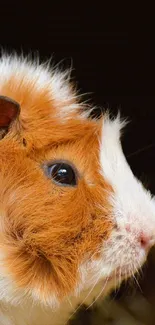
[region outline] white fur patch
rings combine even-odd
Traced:
[[[69,114],[75,111],[79,111],[81,113],[79,117],[86,118],[88,114],[82,110],[85,104],[79,103],[78,97],[70,82],[70,77],[71,71],[69,70],[64,72],[60,71],[60,69],[52,67],[48,64],[39,64],[39,60],[33,61],[27,58],[22,57],[15,54],[10,56],[3,54],[0,60],[0,89],[2,85],[12,77],[16,77],[19,82],[24,79],[24,83],[31,82],[37,90],[49,89],[50,95],[49,100],[53,101],[56,109],[56,113],[59,117],[63,118],[67,118]],[[19,89],[18,88],[18,84],[14,85]],[[0,95],[3,95],[1,91],[0,92]]]
[[[149,192],[145,190],[142,184],[134,176],[127,162],[122,150],[120,139],[120,132],[124,123],[120,120],[119,116],[113,121],[106,115],[103,125],[100,156],[101,166],[101,174],[112,186],[114,190],[114,194],[110,198],[113,209],[112,219],[116,226],[104,250],[103,257],[103,265],[109,265],[109,269],[112,268],[112,271],[118,272],[124,276],[130,275],[136,272],[145,260],[148,252],[140,243],[140,237],[143,232],[145,236],[153,237],[150,241],[150,246],[155,243],[155,204]]]

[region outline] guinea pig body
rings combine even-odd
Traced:
[[[9,325],[27,324],[36,325],[56,325],[65,323],[81,303],[90,305],[93,301],[105,295],[122,281],[136,273],[145,261],[149,250],[155,242],[155,202],[151,195],[134,176],[124,156],[121,146],[120,133],[124,123],[119,116],[112,120],[106,113],[98,120],[91,119],[83,104],[79,102],[75,91],[69,81],[68,74],[52,69],[47,66],[32,62],[20,57],[3,55],[0,62],[0,247],[0,324]]]

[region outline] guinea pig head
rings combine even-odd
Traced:
[[[155,205],[151,196],[134,176],[125,158],[121,147],[120,136],[120,131],[124,124],[119,117],[110,121],[107,113],[99,120],[90,119],[78,99],[72,86],[68,81],[68,75],[54,70],[50,72],[45,66],[38,65],[16,57],[4,57],[0,61],[0,205],[0,299],[16,303],[20,301],[22,297],[30,296],[34,299],[52,306],[59,302],[67,296],[79,294],[81,290],[94,286],[100,281],[103,285],[103,291],[112,287],[114,282],[118,285],[120,280],[128,277],[135,273],[144,262],[148,252],[155,240]]]

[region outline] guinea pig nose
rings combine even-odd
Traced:
[[[135,229],[132,228],[129,224],[125,226],[125,228],[128,234],[129,233],[135,233],[137,240],[141,247],[145,249],[149,249],[150,248],[154,245],[155,245],[155,235],[153,236],[152,234],[148,234],[144,231],[141,231],[138,235],[137,237]]]
[[[152,247],[155,242],[153,236],[151,235],[146,234],[143,230],[138,237],[138,240],[142,248],[147,249]]]

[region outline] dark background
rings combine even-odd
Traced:
[[[64,59],[62,64],[66,67],[73,63],[73,76],[78,82],[78,86],[83,93],[91,92],[90,98],[92,102],[102,107],[110,107],[113,112],[120,108],[123,116],[128,116],[131,122],[126,131],[123,141],[123,147],[133,171],[141,178],[149,183],[149,187],[155,194],[155,173],[154,169],[155,151],[155,147],[151,145],[155,143],[155,87],[154,74],[155,70],[154,61],[154,40],[152,18],[153,8],[140,7],[129,7],[126,3],[124,8],[115,6],[111,3],[106,7],[103,2],[94,1],[93,4],[80,1],[78,3],[65,1],[43,1],[39,3],[35,1],[23,3],[18,1],[7,1],[1,0],[0,7],[0,43],[3,48],[10,52],[14,49],[20,52],[21,48],[25,54],[31,51],[39,51],[41,59],[48,59],[52,54],[55,64]],[[152,146],[143,151],[138,151],[147,146]],[[136,151],[136,155],[129,155]]]
[[[131,121],[126,130],[123,140],[123,147],[134,173],[146,183],[155,195],[155,87],[155,48],[154,25],[154,10],[145,3],[143,7],[129,4],[125,1],[124,7],[112,3],[106,4],[102,1],[93,1],[93,4],[85,1],[45,1],[14,1],[0,0],[0,44],[2,48],[10,52],[14,50],[26,53],[39,51],[41,59],[49,59],[52,54],[55,64],[62,60],[64,67],[70,66],[72,62],[74,68],[72,76],[75,78],[82,93],[92,92],[90,97],[93,103],[101,107],[110,107],[114,113],[120,108],[124,117],[128,117]],[[143,292],[152,305],[152,315],[154,315],[155,296],[154,292],[155,282],[154,272],[155,268],[155,253],[142,283]],[[126,291],[123,287],[119,294],[126,296]]]

